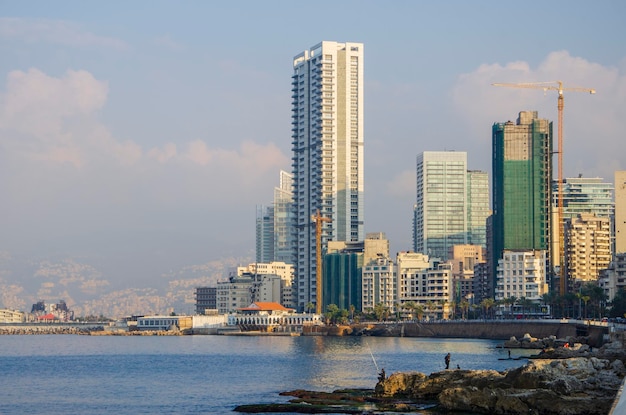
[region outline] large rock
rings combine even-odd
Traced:
[[[519,368],[501,372],[489,370],[448,370],[434,373],[429,376],[418,372],[392,374],[389,378],[380,381],[376,387],[376,392],[382,396],[401,396],[412,399],[423,400],[436,400],[446,410],[465,411],[493,414],[604,414],[608,413],[624,375],[624,363],[620,360],[601,359],[594,357],[576,357],[567,359],[536,359]]]

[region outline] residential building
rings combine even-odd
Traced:
[[[494,124],[492,130],[492,163],[493,193],[492,248],[490,255],[492,274],[496,277],[499,260],[503,258],[503,252],[515,250],[546,251],[550,248],[552,159],[552,123],[545,119],[539,119],[537,111],[521,111],[515,124],[510,121]],[[503,291],[498,288],[499,295],[503,295]]]
[[[243,267],[237,267],[237,273],[238,277],[248,277],[252,279],[252,284],[250,288],[252,301],[269,302],[277,302],[288,308],[293,308],[294,302],[292,289],[294,276],[293,265],[277,261],[267,263],[256,263]]]
[[[430,261],[428,256],[420,253],[406,252],[397,253],[396,262],[396,275],[398,291],[397,303],[402,307],[406,303],[411,302],[421,306],[428,318],[439,318],[448,319],[451,313],[451,304],[453,300],[452,273],[452,264],[448,262]]]
[[[387,257],[381,257],[370,262],[363,267],[362,286],[362,311],[369,310],[373,310],[377,304],[382,304],[391,310],[395,310],[397,299],[397,292],[394,263]]]
[[[0,323],[21,323],[26,321],[26,314],[22,311],[6,309],[0,309]]]
[[[607,269],[602,271],[598,284],[599,286],[603,288],[608,300],[611,301],[615,296],[618,290],[622,289],[622,290],[626,289],[626,252],[616,253],[613,258]]]
[[[218,314],[227,314],[235,311],[239,308],[245,307],[251,303],[252,303],[252,291],[254,280],[253,276],[251,274],[247,274],[243,276],[230,275],[228,279],[217,282],[217,288],[216,293]]]
[[[452,275],[453,295],[454,301],[458,303],[464,300],[468,301],[474,298],[474,288],[475,282],[474,280],[475,266],[480,263],[484,262],[484,252],[483,246],[466,244],[467,245],[455,245],[450,248],[450,252],[448,258],[452,265]]]
[[[580,213],[576,217],[566,219],[565,226],[564,248],[565,252],[565,274],[571,282],[571,288],[575,289],[580,284],[591,281],[597,282],[601,271],[607,268],[611,261],[611,244],[610,217],[598,217],[592,213]]]
[[[217,310],[217,287],[197,287],[195,291],[196,309],[196,314],[200,315],[204,315],[210,312],[209,310]]]
[[[548,286],[546,276],[546,271],[547,251],[543,250],[504,250],[502,258],[498,261],[495,297],[496,301],[500,301],[512,298],[519,299],[524,298],[536,302],[541,301],[543,295],[548,293]]]
[[[575,218],[580,214],[593,214],[597,217],[602,218],[607,218],[612,223],[615,211],[615,204],[613,200],[613,184],[604,182],[602,178],[585,178],[581,176],[573,178],[568,178],[564,179],[562,187],[563,203],[563,222],[564,230],[568,220]],[[557,211],[557,206],[558,194],[557,183],[553,182],[552,192],[553,198],[552,204],[553,208],[553,224],[558,220]],[[560,227],[554,226],[552,230],[552,250],[558,252],[559,247],[560,233]],[[554,258],[554,266],[560,266],[559,255]],[[614,238],[613,233],[613,227],[611,224],[611,242]],[[567,252],[564,246],[564,256]]]
[[[614,252],[619,253],[626,253],[626,171],[616,171],[615,175],[615,247]]]
[[[490,275],[488,262],[482,262],[475,264],[474,270],[473,287],[473,296],[467,300],[471,304],[480,304],[484,299],[493,298],[492,289],[493,285],[489,277]]]
[[[467,186],[467,154],[463,152],[441,151],[427,151],[417,155],[417,201],[415,205],[415,212],[414,251],[422,253],[432,258],[446,259],[451,245],[467,244],[467,222],[468,212],[466,200]]]
[[[301,311],[309,303],[316,303],[316,291],[318,272],[316,245],[316,227],[311,218],[319,211],[320,215],[331,220],[322,224],[322,248],[324,252],[328,241],[364,241],[364,160],[363,155],[364,131],[363,44],[324,41],[294,57],[292,83],[292,154],[293,188],[293,242],[298,307]]]

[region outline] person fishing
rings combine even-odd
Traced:
[[[450,369],[449,368],[451,357],[450,353],[448,353],[445,357],[445,361],[446,369]]]

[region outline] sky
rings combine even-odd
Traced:
[[[612,183],[614,170],[626,170],[626,1],[385,1],[146,1],[0,1],[0,252],[6,258],[75,258],[117,284],[148,284],[151,278],[176,268],[226,257],[255,256],[255,206],[270,204],[282,170],[290,171],[291,143],[290,130],[292,57],[324,40],[364,43],[365,101],[365,232],[386,232],[393,253],[411,248],[412,207],[415,200],[415,163],[419,152],[444,150],[467,151],[469,169],[491,171],[491,125],[516,119],[520,110],[539,110],[539,117],[553,120],[556,137],[557,92],[495,87],[491,83],[562,81],[565,87],[594,88],[598,93],[565,92],[564,130],[564,176],[601,177]]]

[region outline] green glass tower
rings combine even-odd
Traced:
[[[550,250],[552,158],[552,123],[545,119],[539,119],[537,111],[521,111],[516,122],[495,123],[492,128],[493,222],[493,246],[491,262],[492,276],[496,275],[495,270],[504,250]]]

